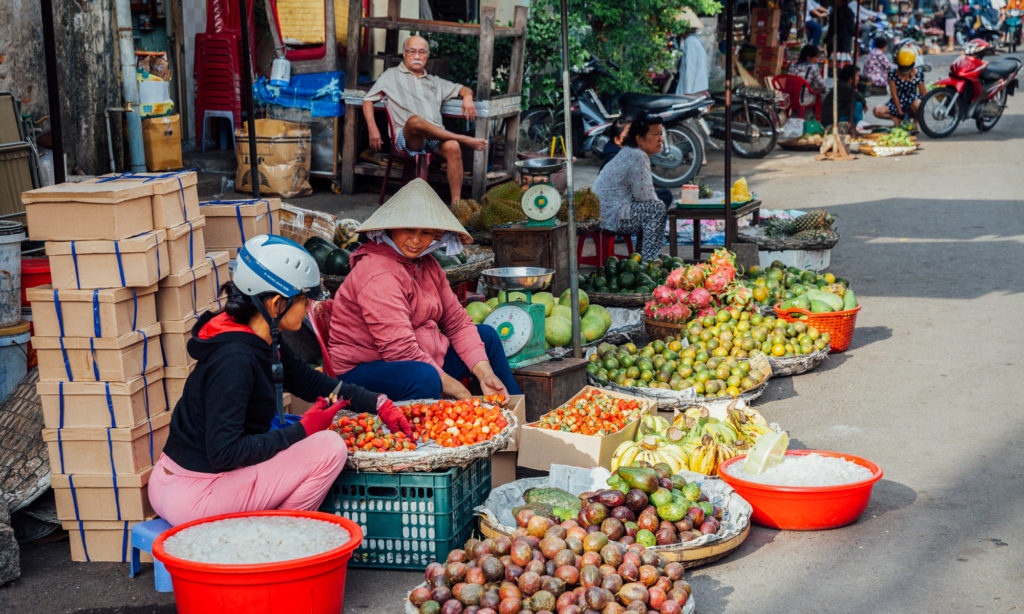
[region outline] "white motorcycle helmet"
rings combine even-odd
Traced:
[[[301,294],[313,300],[324,300],[330,296],[322,286],[318,266],[310,253],[297,243],[287,238],[277,235],[262,234],[248,239],[238,253],[232,281],[241,292],[252,297],[271,292],[291,299]]]

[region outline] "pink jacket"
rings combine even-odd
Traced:
[[[331,316],[328,349],[335,370],[342,374],[361,364],[374,361],[419,361],[431,364],[441,373],[445,355],[450,344],[469,368],[487,359],[485,348],[474,324],[451,289],[442,267],[433,257],[425,256],[412,260],[400,254],[388,245],[369,243],[358,248],[351,258],[352,270],[335,295]]]

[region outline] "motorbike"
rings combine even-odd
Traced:
[[[973,4],[964,8],[965,12],[955,26],[955,37],[958,44],[963,45],[974,39],[981,39],[989,42],[993,42],[999,39],[1001,35],[998,29],[998,13],[978,5]]]
[[[993,129],[1005,109],[1008,95],[1012,95],[1019,84],[1018,75],[1024,63],[1019,58],[1008,56],[988,60],[984,59],[996,52],[994,47],[985,40],[976,39],[968,42],[964,47],[962,55],[951,64],[949,77],[941,80],[922,98],[918,112],[918,119],[924,133],[933,138],[943,138],[953,133],[961,121],[973,118],[979,131],[983,132]]]
[[[1024,11],[1017,9],[1007,9],[1005,20],[1003,26],[1003,31],[1005,35],[1005,43],[1011,52],[1015,52],[1018,46],[1022,44],[1022,16],[1024,16]]]
[[[874,41],[878,38],[884,38],[888,43],[887,48],[892,49],[894,48],[893,42],[896,40],[897,36],[891,24],[887,21],[881,21],[871,20],[861,25],[861,34],[859,42],[860,52],[863,56],[867,54],[874,48]]]
[[[778,141],[781,122],[777,111],[778,95],[773,91],[739,85],[733,92],[732,109],[731,140],[732,150],[739,156],[745,158],[762,158],[774,149]],[[725,92],[711,94],[713,103],[707,114],[694,121],[699,126],[707,144],[719,151],[724,149],[725,125]]]

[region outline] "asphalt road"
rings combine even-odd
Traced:
[[[827,208],[840,218],[842,239],[832,251],[832,270],[852,280],[862,304],[852,347],[806,375],[772,380],[757,409],[789,431],[794,448],[835,450],[868,457],[885,470],[864,516],[852,526],[823,532],[787,532],[754,527],[744,545],[724,560],[689,572],[699,612],[893,612],[1012,611],[1024,606],[1024,457],[1019,442],[1024,437],[1021,314],[1024,310],[1024,165],[1024,98],[1012,97],[1004,117],[991,133],[979,134],[971,123],[941,142],[922,138],[923,150],[911,156],[885,159],[862,156],[850,162],[816,162],[812,154],[778,151],[761,161],[737,160],[734,173],[746,176],[768,207]],[[134,580],[127,579],[127,565],[69,563],[66,541],[23,547],[23,578],[0,589],[0,612],[173,613],[173,595],[154,593],[150,570]],[[391,614],[402,611],[401,599],[422,577],[417,573],[349,569],[346,613]],[[946,71],[941,63],[929,81]]]

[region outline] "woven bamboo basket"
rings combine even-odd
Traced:
[[[591,303],[609,307],[634,308],[641,308],[653,297],[653,293],[603,293],[593,292],[588,294]]]
[[[663,339],[674,336],[679,337],[685,337],[685,332],[689,322],[681,323],[673,323],[657,321],[644,316],[644,321],[647,332],[652,341],[658,339]]]
[[[809,371],[819,366],[827,357],[831,350],[830,346],[826,345],[824,349],[807,354],[798,356],[786,357],[777,357],[769,356],[768,360],[772,367],[772,372],[773,376],[789,376],[801,374]]]
[[[738,230],[738,236],[741,241],[757,244],[760,250],[774,251],[795,250],[802,250],[806,251],[830,249],[838,243],[840,236],[838,230],[833,229],[828,236],[813,240],[799,239],[794,239],[790,237],[769,237],[764,227],[758,226],[750,226]]]
[[[481,272],[486,269],[493,267],[494,259],[494,252],[489,248],[475,245],[465,246],[465,250],[467,257],[467,262],[462,264],[443,269],[450,284],[455,285],[460,283],[478,278]]]

